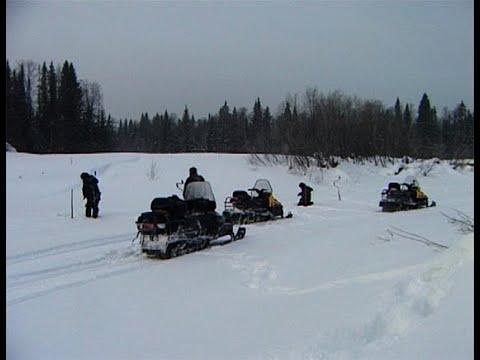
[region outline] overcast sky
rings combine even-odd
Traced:
[[[166,110],[181,115],[186,105],[196,119],[216,113],[226,100],[230,107],[244,107],[251,110],[257,97],[276,114],[279,105],[289,94],[302,96],[308,87],[315,87],[324,94],[337,89],[349,96],[379,100],[386,106],[393,106],[397,96],[403,104],[412,104],[417,108],[423,93],[427,93],[431,104],[440,112],[446,105],[451,111],[462,99],[473,112],[474,42],[474,17],[473,0],[394,0],[372,1],[363,0],[301,1],[126,1],[116,0],[108,1],[38,0],[32,1],[8,0],[6,6],[6,57],[12,68],[20,60],[61,64],[66,60],[74,64],[78,78],[98,83],[102,88],[105,110],[116,118],[139,118],[141,113],[162,113]]]

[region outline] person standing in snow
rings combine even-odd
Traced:
[[[299,185],[299,186],[301,190],[298,194],[297,196],[300,196],[300,199],[297,205],[300,206],[308,206],[314,204],[311,200],[311,193],[313,190],[311,187],[302,182]]]
[[[98,218],[99,208],[98,206],[101,198],[101,193],[98,186],[98,180],[96,177],[85,172],[83,172],[80,176],[83,182],[82,192],[83,194],[83,198],[87,200],[86,205],[86,217]]]

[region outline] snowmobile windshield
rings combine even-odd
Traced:
[[[258,179],[255,184],[253,188],[253,189],[262,190],[271,194],[273,193],[272,188],[270,182],[266,179]],[[252,196],[256,196],[259,195],[255,192],[253,192]]]
[[[184,200],[188,200],[203,199],[209,200],[215,202],[215,199],[209,182],[203,181],[198,182],[193,182],[189,183],[185,189]]]
[[[405,176],[404,183],[409,185],[413,185],[417,187],[419,187],[420,186],[418,181],[416,177],[412,175]]]

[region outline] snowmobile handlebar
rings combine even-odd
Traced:
[[[180,181],[176,183],[175,184],[175,185],[180,192],[181,193],[183,194],[183,190],[184,186],[183,187],[184,181],[182,181],[184,180]]]
[[[176,183],[176,185],[177,189],[179,189],[183,194],[183,186],[184,182],[182,179],[181,181]]]
[[[255,191],[259,194],[263,193],[265,190],[263,189],[251,188],[253,189],[248,189],[248,191]]]

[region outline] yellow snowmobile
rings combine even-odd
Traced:
[[[391,212],[429,207],[433,207],[437,204],[433,200],[431,204],[428,203],[428,197],[421,189],[418,180],[413,176],[409,175],[405,179],[403,183],[394,182],[390,182],[387,188],[382,191],[379,205],[382,209],[383,212]]]

